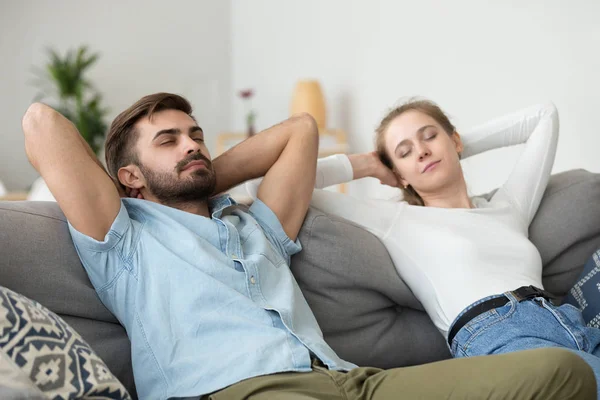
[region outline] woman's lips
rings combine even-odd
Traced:
[[[424,173],[429,171],[435,168],[440,162],[441,161],[430,162],[423,170],[422,173]]]

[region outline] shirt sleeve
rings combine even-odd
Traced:
[[[318,159],[317,164],[316,173],[315,188],[319,189],[348,182],[353,180],[353,168],[347,155],[343,154],[334,155]],[[257,198],[258,189],[263,179],[259,178],[246,182],[245,188],[249,196],[253,199]]]
[[[259,199],[256,199],[250,207],[249,212],[257,221],[265,233],[270,242],[275,245],[281,256],[286,260],[289,266],[291,256],[299,252],[302,248],[298,239],[294,241],[288,237],[275,213],[263,202]]]
[[[120,209],[103,241],[99,241],[80,232],[69,223],[69,230],[78,255],[93,285],[98,292],[102,291],[110,287],[119,274],[126,270],[132,272],[133,264],[131,260],[132,254],[137,244],[139,228],[136,221],[132,221],[122,201]]]
[[[504,185],[497,191],[492,200],[504,197],[516,207],[528,227],[538,209],[552,170],[558,141],[559,125],[558,111],[553,103],[542,105],[537,105],[490,122],[464,134],[463,138],[464,148],[463,156],[468,157],[488,150],[525,143],[525,148]]]

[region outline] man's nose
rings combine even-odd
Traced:
[[[186,154],[189,154],[200,151],[200,144],[196,141],[193,139],[189,137],[185,137],[184,141],[185,151]]]

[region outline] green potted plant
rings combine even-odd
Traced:
[[[40,92],[36,97],[36,102],[49,98],[58,103],[52,106],[73,122],[82,136],[96,154],[100,151],[102,146],[107,129],[105,119],[108,110],[101,105],[101,95],[93,86],[86,76],[87,71],[95,64],[99,57],[98,53],[89,53],[87,46],[81,46],[76,49],[69,49],[63,57],[53,49],[48,49],[49,60],[43,68],[37,68],[33,70],[37,77],[35,83]]]

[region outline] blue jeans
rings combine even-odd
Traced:
[[[595,373],[600,400],[600,329],[587,327],[578,309],[569,304],[558,307],[553,305],[544,298],[539,297],[519,302],[511,293],[506,293],[509,302],[505,305],[483,313],[474,318],[458,331],[451,344],[451,351],[454,357],[464,357],[505,353],[528,349],[547,347],[560,347],[568,349],[576,353],[590,365]],[[465,309],[457,318],[473,306],[491,298],[502,296],[498,295],[482,299]]]
[[[577,281],[564,299],[564,303],[570,304],[580,309],[586,324],[591,327],[600,328],[600,250],[597,250],[587,262],[582,273]]]

